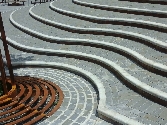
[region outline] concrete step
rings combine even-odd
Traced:
[[[65,2],[69,4],[67,4],[63,5],[60,0],[56,0],[58,1],[54,1],[53,4],[56,7],[64,9],[65,10],[76,12],[76,9],[78,13],[83,13],[88,14],[88,15],[92,13],[95,16],[107,17],[114,18],[114,17],[117,18],[134,19],[139,20],[150,21],[160,23],[165,23],[166,25],[166,22],[163,17],[159,18],[153,17],[155,16],[148,15],[148,16],[132,14],[128,13],[115,12],[111,10],[106,11],[104,8],[104,10],[100,9],[97,9],[93,10],[93,7],[89,7],[85,5],[86,3],[84,2],[81,7],[81,5],[82,0],[81,2],[76,0],[71,1],[67,1]],[[91,1],[87,3],[87,5],[91,5]],[[165,14],[167,12],[165,11],[160,11]],[[60,4],[60,6],[58,7],[58,5],[56,3]],[[76,2],[79,3],[80,3],[80,4],[76,4]],[[157,14],[158,12],[160,10],[157,10]],[[73,6],[72,8],[69,6]],[[100,4],[103,5],[105,4]],[[137,12],[137,7],[136,10]],[[156,8],[155,11],[156,13]],[[149,9],[148,10],[149,12]]]
[[[162,32],[165,32],[166,28],[167,29],[165,24],[158,23],[149,21],[139,20],[133,19],[117,18],[118,17],[111,18],[106,17],[109,15],[105,15],[105,12],[107,11],[104,11],[104,15],[102,16],[95,16],[94,13],[87,12],[87,14],[82,13],[74,12],[68,9],[70,7],[63,9],[54,5],[53,6],[54,2],[51,2],[49,8],[61,14],[69,16],[75,18],[88,21],[95,23],[102,24],[110,24],[119,25],[135,27],[141,28],[154,30]],[[109,6],[95,4],[91,3],[87,3],[83,2],[82,3],[78,1],[72,2],[77,3],[81,3],[78,5],[82,5],[86,7],[90,7],[96,9],[100,9],[105,10],[109,11],[108,9],[112,8]],[[163,15],[164,18],[166,14],[167,16],[167,12],[166,11],[162,11],[160,12],[157,10],[153,11],[153,10],[144,11],[144,9],[142,12],[142,16],[144,12],[147,14],[151,13],[154,14],[149,16],[154,16],[155,14],[159,15]],[[123,10],[126,11],[126,9]],[[113,10],[109,10],[111,11],[113,11]],[[138,10],[137,8],[136,10]]]
[[[29,23],[28,25],[30,25]],[[126,69],[128,69],[127,67]],[[30,39],[30,41],[31,41],[31,40]],[[103,55],[104,55],[104,54],[103,53]]]
[[[44,18],[41,18],[39,17],[38,19],[40,18],[40,20],[44,19],[45,20],[45,23],[47,23],[51,25],[51,24],[56,26],[60,24],[57,24],[57,21],[55,23],[47,20],[47,21]],[[67,21],[66,21],[66,24],[62,26],[63,28],[70,29],[72,30],[73,28],[72,27],[67,27]],[[81,31],[82,29],[81,28],[75,27],[77,29]],[[153,43],[154,39],[150,39],[150,42],[152,42]],[[166,43],[162,42],[164,44],[164,48],[166,46]],[[130,48],[133,49],[136,48],[136,46],[135,47],[134,46]],[[160,33],[160,32],[155,32],[158,33],[162,35],[163,33]],[[70,22],[73,22],[73,25],[75,21],[74,20]],[[161,43],[161,41],[159,41],[157,43]],[[87,29],[87,31],[89,31],[89,29]],[[122,41],[121,42],[123,44],[124,44]],[[37,11],[33,13],[36,13]],[[90,24],[87,25],[90,26]],[[134,29],[132,31],[137,29]],[[139,34],[136,34],[136,35],[139,35]],[[131,44],[128,44],[128,45],[131,45]],[[138,45],[141,45],[141,44],[138,44]],[[149,49],[149,46],[147,50]],[[162,61],[162,64],[164,61]],[[115,30],[113,31],[114,32],[114,31],[116,32]],[[166,54],[163,55],[165,56]],[[68,21],[69,23],[70,21]],[[84,23],[82,23],[83,25]],[[153,36],[151,36],[149,38]],[[160,37],[159,39],[161,39]],[[163,39],[163,41],[165,40]],[[103,25],[104,28],[104,25]],[[148,39],[147,40],[149,41]],[[65,20],[65,18],[64,19]],[[60,23],[58,22],[58,23]],[[107,27],[108,25],[106,27]],[[147,34],[146,35],[147,36]],[[118,44],[118,42],[117,43]],[[35,16],[35,15],[34,15]],[[37,16],[37,15],[36,16]],[[47,18],[48,19],[48,18]],[[86,24],[85,24],[86,25]],[[96,25],[97,26],[97,25]],[[84,26],[83,26],[84,27]],[[85,29],[86,30],[86,29]],[[122,29],[121,29],[122,30]],[[126,30],[126,29],[125,29]],[[77,32],[77,31],[76,31]],[[104,31],[105,32],[105,31]],[[107,31],[106,31],[107,32]],[[146,31],[147,32],[147,31]],[[149,31],[148,31],[149,32]],[[164,38],[164,37],[163,38]],[[135,43],[134,43],[135,44]],[[161,54],[161,53],[160,53]],[[157,60],[158,61],[158,60]]]
[[[136,2],[132,2],[121,0],[102,0],[104,1],[98,0],[72,0],[80,3],[84,2],[88,3],[92,3],[102,5],[106,5],[116,7],[124,7],[128,9],[135,8],[136,8],[140,10],[141,9],[145,9],[154,10],[165,11],[167,10],[166,5],[156,4],[144,3],[140,3],[140,4]]]
[[[116,53],[111,51],[111,48],[115,48],[120,49],[120,46],[115,46],[118,44],[110,44],[105,41],[100,42],[96,37],[100,38],[101,36],[97,36],[88,34],[91,38],[93,36],[94,41],[87,37],[83,34],[72,33],[65,31],[49,26],[43,24],[31,18],[28,14],[29,8],[25,8],[15,12],[11,14],[11,18],[10,19],[13,24],[31,35],[26,34],[12,26],[9,22],[9,16],[3,14],[4,18],[5,25],[9,27],[11,30],[6,29],[8,36],[8,42],[14,47],[23,51],[32,53],[33,59],[34,61],[29,62],[25,61],[12,64],[18,67],[25,66],[43,67],[58,68],[68,71],[73,72],[82,77],[89,81],[87,84],[91,84],[91,80],[96,87],[99,92],[99,99],[98,114],[102,118],[106,119],[105,117],[120,123],[125,124],[141,124],[139,123],[148,124],[161,124],[165,123],[167,119],[165,117],[166,107],[149,100],[147,94],[151,97],[157,97],[161,99],[161,101],[166,100],[165,93],[165,85],[166,77],[160,76],[143,69],[127,58],[129,56],[123,57],[127,54],[119,55],[120,51]],[[91,106],[91,110],[89,106],[84,109],[89,109],[90,114],[92,114],[92,117],[82,115],[78,110],[74,110],[72,115],[65,118],[61,116],[59,117],[60,119],[53,120],[59,113],[47,120],[40,124],[68,123],[67,119],[71,119],[71,123],[83,123],[87,124],[92,121],[93,124],[98,122],[98,120],[92,110],[96,109],[96,107]],[[30,36],[35,34],[41,35],[46,41],[41,40]],[[43,70],[43,71],[37,70],[39,71],[33,71],[32,76],[38,72],[42,72],[42,74],[47,74],[47,71]],[[62,42],[66,43],[68,42],[72,43],[73,40],[73,45],[58,45]],[[54,36],[57,31],[61,31],[61,36],[57,35],[57,37],[62,37],[59,39]],[[128,87],[131,86],[135,86],[137,92],[135,92]],[[36,7],[43,8],[44,3],[33,8],[35,10]],[[79,117],[72,116],[77,112],[80,113]],[[103,36],[104,37],[110,38],[114,39],[116,37],[110,36]],[[62,116],[64,112],[66,107],[60,111]],[[138,91],[142,91],[146,92],[143,98],[143,94]],[[87,105],[88,99],[85,98],[85,105]],[[50,38],[55,40],[51,40],[53,43],[48,43]],[[104,50],[107,45],[110,49]],[[17,50],[12,49],[13,53],[17,52]],[[90,44],[85,44],[86,40]],[[97,47],[95,42],[99,42]],[[46,79],[51,76],[46,75]],[[64,19],[68,20],[69,16],[65,18]],[[123,48],[125,52],[128,49]],[[49,4],[45,5],[49,8]],[[20,35],[16,37],[16,33]],[[73,39],[69,38],[73,35]],[[99,120],[101,124],[105,124]],[[84,39],[84,38],[89,39],[89,41]],[[77,95],[78,93],[76,90],[75,92]],[[31,72],[32,68],[28,71]],[[48,15],[51,14],[51,10]],[[50,34],[50,37],[46,36]],[[54,42],[60,42],[57,44]],[[42,54],[40,55],[34,55],[36,54]],[[71,24],[66,23],[70,26]],[[48,11],[46,9],[46,14]],[[32,11],[36,13],[37,11]],[[78,45],[77,43],[82,43]],[[161,84],[162,81],[164,85]],[[80,97],[82,101],[82,97],[78,96]],[[24,17],[24,20],[21,18]],[[45,20],[48,18],[44,18]],[[74,19],[78,21],[78,19]],[[87,46],[83,46],[83,44]],[[50,30],[52,33],[51,35]],[[156,50],[153,51],[157,52]],[[163,90],[164,92],[160,91]],[[140,94],[136,93],[139,92]],[[73,108],[77,109],[76,107]]]
[[[27,32],[28,31],[29,31],[30,34],[32,34],[32,32],[35,34],[32,30],[30,31],[31,30],[23,30]],[[45,38],[47,38],[46,40],[50,40],[54,37],[50,38],[52,37],[48,37],[48,39],[46,35]],[[44,38],[43,36],[45,35],[36,35],[40,37],[40,38]],[[27,24],[27,26],[31,26],[31,24]],[[74,36],[76,36],[76,34],[73,35],[72,33],[71,35],[72,37],[72,35]],[[56,39],[56,38],[55,36],[55,40],[53,39],[54,42]],[[58,37],[57,41],[60,40]],[[44,27],[42,25],[39,27]],[[39,29],[34,29],[37,31]],[[60,34],[64,34],[66,33],[62,33]],[[167,55],[165,54],[163,55],[165,56]],[[85,36],[81,37],[84,38],[84,37]],[[134,46],[130,47],[133,48],[133,47]],[[161,54],[162,54],[163,53],[158,53]],[[53,34],[53,29],[52,32]],[[61,42],[63,41],[62,39]],[[105,44],[100,44],[103,45]],[[107,46],[109,45],[108,43]],[[131,54],[133,53],[132,51]],[[143,59],[146,60],[148,59]],[[164,62],[166,61],[161,61]],[[13,22],[15,22],[14,20]],[[42,31],[41,29],[40,31]],[[80,36],[82,36],[81,34]],[[77,37],[73,37],[75,38]],[[135,57],[137,57],[136,55]],[[150,60],[149,62],[151,62]],[[13,13],[13,15],[14,15],[14,14]],[[17,20],[17,19],[16,18],[16,20]],[[34,24],[35,24],[35,23],[34,22]],[[24,25],[25,25],[25,24],[24,23]],[[33,27],[33,26],[32,25],[32,27]],[[24,29],[24,28],[23,27],[23,29]],[[57,28],[56,29],[57,31]],[[48,31],[48,30],[47,29],[47,31]],[[63,30],[63,32],[64,32],[64,31]],[[68,33],[69,35],[69,32]],[[78,35],[77,34],[77,36],[78,36]],[[139,45],[140,45],[140,44],[139,43]],[[110,44],[110,46],[111,46],[111,45]],[[115,46],[114,45],[114,47],[115,47]],[[118,49],[117,48],[117,50],[118,50]],[[154,51],[155,51],[155,50],[154,49]],[[156,50],[156,52],[157,52],[157,51]],[[164,67],[163,68],[164,70]],[[161,55],[161,56],[162,56],[162,55]]]
[[[140,68],[139,69],[137,68],[138,69],[131,72],[132,74],[134,75],[135,73],[132,73],[132,72],[138,72],[138,71],[142,71],[143,74],[143,70],[141,69]],[[92,53],[93,52],[92,47],[91,50],[90,49],[88,46],[86,50],[88,49],[87,53]],[[72,51],[75,51],[75,49],[72,49],[72,47],[70,47],[68,48],[68,47],[66,47],[66,50],[72,50]],[[126,69],[124,65],[120,64],[122,66],[129,72],[129,68],[128,68],[129,66]],[[131,67],[131,65],[133,65],[133,63],[132,64],[131,63],[129,63],[129,61],[127,62],[128,65],[130,64],[130,67]],[[99,53],[98,54],[96,54],[96,49],[94,50],[95,54],[94,55],[99,55]],[[101,57],[104,57],[105,54],[100,55]],[[39,44],[38,45],[41,46],[41,42],[38,42]],[[85,47],[83,48],[83,53],[85,51]],[[81,48],[79,48],[79,51],[81,51]],[[28,40],[28,41],[32,41],[32,40]],[[39,47],[35,45],[35,47]],[[146,70],[146,74],[148,74]],[[55,49],[54,47],[52,49]],[[108,53],[107,51],[105,53]],[[118,60],[117,58],[115,60]],[[152,74],[152,75],[155,75],[155,74]],[[152,84],[152,82],[149,83]],[[123,58],[122,60],[124,60]],[[138,67],[137,65],[136,67]],[[143,81],[145,81],[144,79]],[[120,61],[120,58],[119,58]],[[135,66],[132,66],[135,67]],[[112,60],[114,60],[112,59]],[[149,74],[151,74],[149,73]],[[155,78],[153,77],[153,78]],[[35,41],[36,41],[36,40]],[[44,48],[44,47],[43,47]],[[90,50],[90,51],[89,50]],[[113,55],[113,54],[112,55]],[[116,57],[116,56],[115,57]],[[107,57],[108,58],[108,57]],[[117,62],[116,62],[117,63]],[[144,77],[145,78],[145,77]],[[162,78],[161,78],[162,79]]]

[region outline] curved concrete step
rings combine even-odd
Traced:
[[[167,97],[167,93],[166,93],[148,85],[147,84],[140,81],[126,72],[123,68],[119,66],[115,63],[109,60],[99,56],[88,54],[80,52],[71,51],[59,50],[55,50],[39,48],[30,47],[22,45],[14,41],[9,38],[7,38],[8,43],[14,47],[20,50],[37,54],[48,55],[52,55],[63,56],[72,58],[76,58],[90,61],[101,65],[111,71],[116,73],[117,76],[118,74],[118,78],[122,79],[128,86],[134,89],[135,89],[136,92],[138,92],[143,95],[151,99],[152,100],[158,100],[161,102],[157,102],[163,105],[166,105]]]
[[[141,9],[139,8],[143,5],[139,6],[135,7],[137,8],[127,7],[121,7],[119,2],[121,1],[119,1],[118,0],[117,5],[113,6],[104,5],[104,3],[102,4],[96,4],[99,2],[95,1],[95,3],[93,3],[89,1],[89,2],[77,0],[72,0],[73,2],[74,3],[82,6],[95,8],[96,9],[109,10],[123,13],[136,14],[150,16],[163,17],[167,16],[167,11],[158,10],[162,8],[161,7],[157,7],[157,10],[154,9],[156,7],[152,7],[154,8],[152,9]],[[116,1],[111,1],[114,2]],[[113,5],[112,3],[111,5]]]
[[[155,4],[151,4],[141,3],[140,4],[136,2],[121,1],[119,0],[102,0],[104,1],[96,0],[79,0],[79,1],[88,3],[92,3],[96,4],[105,5],[103,4],[110,6],[123,7],[134,8],[143,9],[154,10],[167,11],[166,5]]]
[[[92,46],[96,46],[96,47],[98,46],[105,49],[110,48],[113,52],[113,48],[114,49],[118,52],[128,57],[128,59],[130,55],[135,61],[137,58],[137,62],[141,65],[145,67],[147,69],[153,71],[157,70],[158,73],[166,75],[166,73],[165,73],[167,70],[165,70],[165,65],[163,65],[159,63],[157,63],[148,59],[141,55],[137,53],[136,52],[124,47],[114,44],[101,42],[99,41],[88,40],[74,39],[67,39],[56,37],[50,37],[40,33],[36,32],[35,32],[32,30],[24,27],[15,22],[13,19],[11,19],[13,23],[14,24],[20,28],[18,29],[22,29],[27,32],[31,34],[33,34],[41,38],[43,38],[47,40],[51,40],[52,38],[52,41],[56,41],[60,43],[61,42],[65,43],[65,41],[68,45],[70,43],[75,44],[74,41],[81,44],[81,43],[84,44]],[[151,69],[154,68],[153,70]],[[160,73],[161,72],[163,73]]]
[[[114,18],[114,16],[112,16],[111,11],[102,11],[98,9],[94,9],[86,7],[78,6],[68,1],[66,6],[61,5],[59,6],[57,5],[64,3],[65,3],[65,1],[61,1],[57,0],[59,1],[53,2],[50,4],[50,8],[51,8],[57,12],[62,14],[65,15],[69,16],[68,18],[71,20],[69,17],[74,17],[80,19],[81,19],[81,22],[84,23],[82,20],[86,20],[97,23],[102,23],[106,24],[110,23],[112,24],[114,23],[116,25],[105,25],[107,26],[101,25],[96,25],[91,23],[87,23],[87,25],[89,25],[89,27],[80,25],[80,27],[94,28],[98,28],[113,29],[119,29],[136,33],[152,37],[153,38],[158,39],[162,41],[164,41],[160,39],[162,38],[158,38],[154,36],[150,36],[150,34],[154,34],[154,32],[152,30],[152,32],[147,30],[148,34],[146,35],[146,31],[144,29],[146,28],[150,26],[154,30],[156,30],[157,26],[159,27],[159,31],[161,29],[160,33],[158,32],[155,33],[160,35],[163,29],[165,30],[166,24],[165,25],[166,20],[164,18],[162,23],[159,23],[159,21],[157,20],[158,22],[158,23],[152,21],[155,21],[150,17],[148,18],[144,16],[145,17],[138,20],[137,17],[139,17],[135,15],[125,14],[129,17],[132,17],[128,19],[127,16],[125,19],[121,18],[117,18],[117,14]],[[38,12],[38,7],[36,7],[32,9],[34,13],[38,15],[43,17],[47,17],[47,19],[52,19],[48,16],[44,16]],[[76,25],[72,24],[69,20],[69,25],[75,26]],[[123,25],[131,25],[130,26],[132,27],[124,28],[127,27]],[[124,22],[129,20],[129,24],[127,23]],[[114,22],[114,20],[115,18],[118,22]],[[123,26],[119,27],[117,26],[118,24]],[[80,10],[76,12],[74,11],[77,10],[80,8]],[[121,24],[119,23],[119,21],[123,23]],[[136,27],[141,27],[139,28],[134,28]],[[56,18],[53,20],[57,20]],[[151,24],[155,24],[154,26]],[[160,26],[164,26],[163,28]],[[49,9],[48,12],[50,13]],[[158,18],[154,18],[156,19],[159,19]],[[143,29],[139,29],[142,28],[144,28]],[[135,23],[134,25],[132,24]],[[139,24],[141,25],[136,25]],[[57,15],[56,13],[55,15]],[[126,20],[124,21],[122,20]],[[110,17],[112,18],[109,18]],[[144,19],[145,18],[147,19]],[[141,26],[142,25],[144,26]]]
[[[137,20],[133,19],[117,18],[110,18],[94,16],[94,15],[83,14],[75,12],[64,10],[60,8],[54,6],[53,3],[54,2],[51,2],[49,7],[53,10],[61,14],[62,14],[72,17],[77,18],[79,19],[88,21],[101,24],[111,24],[124,25],[137,27],[141,28],[145,28],[146,30],[146,28],[154,30],[159,30],[157,31],[163,32],[167,31],[167,25],[165,24],[158,23],[149,21]],[[96,6],[98,6],[97,4]],[[167,12],[166,13],[167,15]]]
[[[33,49],[35,50],[33,51],[38,51],[38,49],[38,48],[29,47],[25,47],[18,44],[20,49],[21,47],[22,49],[22,50],[26,51],[26,48],[29,48],[27,49],[28,51],[29,52]],[[48,50],[44,50],[43,48],[39,49],[41,50],[45,53],[47,53],[48,56]],[[112,116],[108,115],[111,113],[108,112],[105,114],[109,114],[106,116],[112,118]],[[15,42],[14,44],[17,46],[17,44]],[[150,107],[150,103],[148,101],[148,103]],[[9,41],[8,42],[12,41],[8,39]],[[68,53],[64,54],[67,55],[67,54]],[[54,55],[52,54],[51,54],[52,56]],[[110,107],[109,105],[108,109]],[[146,101],[145,99],[144,102]],[[14,42],[14,41],[13,40],[13,42]],[[11,44],[11,43],[10,42],[10,44]],[[17,49],[18,49],[18,48],[17,47]],[[30,51],[30,49],[31,49],[31,50]],[[44,52],[44,51],[45,51],[46,52]],[[38,53],[39,53],[40,52],[38,52]],[[62,63],[62,60],[61,61]],[[66,62],[66,61],[65,60],[65,62]],[[52,62],[52,64],[53,64],[53,63]],[[128,98],[129,98],[129,97],[128,96]],[[136,97],[135,96],[135,98],[136,98]],[[138,97],[138,99],[139,99],[139,98]],[[161,108],[162,108],[162,107],[161,106]],[[118,116],[119,116],[119,115],[118,114]],[[117,118],[117,117],[116,116],[116,118]],[[122,117],[121,118],[122,120]],[[125,118],[126,118],[126,117],[125,116]],[[120,121],[119,120],[119,122],[120,122]]]
[[[128,39],[133,40],[135,39],[137,41],[148,45],[154,47],[152,48],[158,49],[158,50],[166,53],[167,45],[167,43],[156,39],[149,36],[143,35],[144,32],[146,32],[146,31],[142,31],[138,33],[136,32],[137,33],[130,31],[132,32],[121,30],[114,30],[109,27],[105,28],[101,27],[97,28],[94,28],[96,26],[91,26],[94,24],[87,24],[88,27],[91,27],[93,28],[83,28],[84,27],[86,27],[86,25],[82,27],[73,26],[71,24],[65,24],[59,23],[48,19],[42,18],[44,17],[39,16],[32,11],[32,7],[30,10],[30,15],[37,20],[49,25],[51,25],[59,28],[64,29],[71,32],[85,34],[103,35],[107,35],[117,36]],[[164,33],[159,33],[159,35],[162,35]],[[69,21],[67,22],[69,23]],[[132,30],[131,28],[130,30]],[[144,30],[143,28],[142,30]],[[156,33],[158,33],[157,31]],[[163,37],[162,39],[164,39]],[[96,25],[97,27],[97,24]]]
[[[60,25],[60,27],[61,27],[61,26]],[[165,44],[165,43],[164,42],[164,44]]]
[[[84,44],[88,44],[92,46],[97,46],[99,45],[106,48],[109,47],[112,49],[116,49],[116,51],[122,51],[126,54],[127,54],[136,59],[144,65],[146,64],[145,68],[146,67],[150,69],[153,67],[155,69],[160,70],[166,72],[167,70],[165,70],[165,65],[163,65],[159,63],[157,63],[153,61],[149,60],[146,58],[145,58],[141,55],[137,53],[136,52],[124,47],[114,44],[101,42],[99,41],[84,40],[70,39],[71,40],[67,39],[69,40],[66,39],[54,37],[50,38],[47,39],[52,39],[58,42],[61,42],[65,40],[68,43],[70,43],[74,41]],[[25,31],[30,33],[30,34],[34,33],[32,34],[36,34],[36,36],[38,36],[42,38],[44,37],[46,38],[47,36],[46,35],[35,32],[31,31],[33,30],[27,29]],[[20,25],[19,27],[20,29],[24,29],[25,28]],[[11,21],[16,25],[19,25],[15,23],[17,22],[14,23],[14,21]],[[160,68],[161,67],[163,68]]]
[[[29,71],[31,75],[32,71],[33,70]],[[47,74],[46,72],[45,75]],[[118,116],[114,117],[115,118]],[[66,60],[65,62],[67,62]],[[41,71],[40,69],[39,71]],[[159,109],[158,107],[157,109]],[[47,59],[47,61],[48,61],[48,60]],[[39,62],[39,61],[38,60],[38,62]],[[62,62],[62,61],[61,60],[61,62]],[[63,60],[63,62],[64,62],[64,61]],[[21,70],[21,72],[22,72],[22,71]],[[29,74],[29,73],[28,72],[28,74]],[[127,100],[127,102],[128,102],[128,101]],[[162,107],[161,106],[161,108],[162,108]],[[117,113],[116,112],[116,114],[117,114]],[[124,118],[124,120],[125,120],[125,119]],[[55,123],[56,123],[56,122],[55,121]],[[150,121],[150,123],[151,123],[151,122]]]
[[[95,16],[97,16],[109,18],[121,18],[132,19],[139,20],[150,21],[158,23],[167,24],[167,21],[162,17],[160,18],[152,16],[142,14],[142,15],[133,14],[129,13],[125,13],[117,12],[109,10],[100,9],[89,7],[82,6],[74,3],[71,1],[64,1],[56,0],[58,1],[54,1],[53,4],[55,7],[60,8],[64,10],[80,13],[85,14],[91,15],[92,13]],[[103,1],[98,0],[98,1],[95,2],[96,3],[100,2],[102,6],[105,2],[107,0],[105,0],[103,4]],[[94,2],[95,1],[93,0],[89,1],[88,3],[92,1]],[[111,1],[106,3],[108,4],[107,5],[109,4],[107,3],[112,3]],[[68,3],[66,4],[62,4],[63,2]],[[79,0],[82,1],[88,1],[86,0]],[[121,3],[117,4],[121,6]],[[167,10],[163,10],[166,12]],[[77,8],[77,12],[76,10]],[[59,5],[61,6],[58,6]]]
[[[36,53],[41,54],[46,54],[44,52],[40,52],[39,50],[39,52],[34,49],[36,48],[32,49],[30,48],[32,47],[28,48],[26,46],[22,45],[22,46],[18,44],[15,42],[13,43],[9,41],[10,45],[11,43],[13,47],[14,46],[18,49],[29,52],[35,53],[36,55]],[[54,51],[59,53],[57,54],[55,52],[55,55],[61,55],[60,56],[64,55],[68,57],[68,54],[64,53],[65,54],[60,53],[57,51]],[[52,53],[46,52],[47,55],[54,55],[54,53]],[[72,55],[69,57],[74,57]],[[42,49],[41,48],[41,50],[42,50]],[[48,51],[49,51],[49,50],[48,49]],[[80,58],[80,57],[79,56],[79,58]],[[121,71],[120,70],[120,72],[121,72]]]
[[[167,67],[165,71],[165,65],[158,63],[155,62],[146,58],[138,53],[129,49],[125,47],[110,43],[108,43],[97,41],[90,40],[72,39],[69,40],[61,38],[56,37],[52,37],[52,38],[40,33],[34,32],[34,31],[24,27],[18,24],[12,19],[11,20],[13,23],[14,24],[20,28],[18,29],[22,29],[24,30],[25,28],[25,31],[31,33],[29,34],[33,34],[39,37],[44,38],[49,40],[53,39],[51,40],[59,42],[73,43],[73,41],[74,41],[81,44],[85,44],[96,47],[99,46],[100,48],[104,48],[105,49],[109,48],[109,50],[113,51],[113,49],[118,52],[124,55],[129,58],[129,56],[135,60],[137,60],[138,63],[142,66],[149,70],[156,72],[159,74],[166,75],[167,69]]]
[[[107,98],[108,96],[106,103],[107,103],[106,108],[109,109],[116,111],[119,114],[124,114],[123,119],[125,115],[126,116],[125,118],[129,117],[131,119],[135,119],[133,120],[138,121],[147,124],[162,124],[166,122],[166,117],[164,118],[163,112],[160,111],[164,110],[162,111],[166,111],[166,108],[157,104],[146,99],[141,97],[141,96],[134,92],[129,90],[121,84],[119,83],[120,81],[113,79],[110,77],[112,73],[110,72],[108,77],[109,79],[106,78],[106,76],[104,80],[102,77],[106,72],[106,70],[100,67],[95,67],[91,65],[97,65],[95,64],[90,64],[90,62],[83,61],[82,60],[80,64],[75,64],[77,63],[73,61],[67,61],[71,59],[65,58],[65,61],[63,61],[63,58],[60,58],[59,62],[68,63],[72,62],[70,63],[73,65],[77,65],[88,71],[91,72],[99,78],[100,78],[104,85],[106,92]],[[84,60],[84,54],[92,56],[93,55],[91,51],[90,54],[85,54],[89,52],[74,52],[79,54],[78,56],[81,60],[83,58]],[[70,56],[65,54],[67,52],[69,55],[70,53],[70,51],[58,51],[54,50],[57,52],[65,52],[64,54],[65,56],[69,57],[73,57],[73,52],[72,52]],[[49,58],[48,56],[43,55],[41,59],[38,60],[41,61],[44,59],[48,61],[49,61]],[[54,56],[53,55],[55,54],[51,54],[52,56],[50,59],[53,58],[54,62],[57,62]],[[32,52],[28,50],[30,49],[25,50],[27,46],[21,46],[25,49],[22,49],[29,52]],[[129,124],[127,120],[127,123],[125,119],[124,119],[123,123],[128,124]],[[118,97],[119,97],[118,102],[117,104],[115,98]],[[19,36],[20,38],[24,38],[21,33]],[[114,90],[115,86],[118,91],[116,93]],[[38,50],[38,48],[34,46],[34,50]],[[113,103],[111,103],[111,99],[108,98],[112,98]],[[37,52],[35,52],[35,54],[40,54]],[[119,87],[116,85],[120,84],[120,86]],[[119,121],[121,124],[122,122],[118,120],[115,121]],[[47,55],[49,55],[49,52],[47,52]],[[126,63],[125,59],[123,63]],[[15,44],[14,42],[14,45],[17,45],[17,43]],[[82,57],[80,55],[79,53],[81,53]],[[109,81],[112,79],[114,81]],[[107,90],[110,88],[112,90]],[[151,108],[153,110],[150,110],[150,106]],[[110,117],[106,115],[108,114],[104,114],[108,117]],[[42,47],[41,50],[44,50]],[[111,84],[110,86],[107,84]],[[134,97],[131,95],[135,95]],[[155,119],[151,119],[151,117],[153,118]],[[85,49],[85,48],[87,47],[82,48]],[[63,55],[59,55],[62,56],[64,56]],[[93,61],[95,61],[94,58]],[[96,71],[99,70],[99,72]],[[124,101],[122,100],[123,98],[124,100]],[[58,53],[61,54],[63,53]],[[105,57],[100,57],[103,58]],[[151,113],[149,112],[152,111]],[[111,93],[112,91],[112,95]]]

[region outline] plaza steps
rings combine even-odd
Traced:
[[[164,10],[158,11],[157,9],[153,11],[139,9],[140,12],[145,11],[146,15],[148,12],[150,16],[146,16],[133,13],[133,14],[114,12],[105,8],[102,4],[97,5],[97,1],[93,4],[94,1],[85,2],[86,0],[58,0],[53,2],[20,9],[12,12],[7,12],[3,14],[6,29],[7,39],[10,45],[15,48],[22,51],[39,55],[49,61],[47,63],[39,58],[35,61],[22,63],[13,63],[13,65],[20,66],[26,66],[59,67],[79,74],[91,80],[99,93],[99,104],[97,110],[99,117],[108,121],[114,124],[162,124],[167,123],[165,115],[167,112],[166,106],[167,96],[166,84],[167,66],[167,50],[166,33],[167,23],[165,19],[158,16],[160,14],[166,16],[166,12]],[[133,12],[138,10],[133,8]],[[72,62],[75,58],[75,63]],[[119,5],[118,3],[117,8],[118,10]],[[119,2],[115,0],[115,3]]]

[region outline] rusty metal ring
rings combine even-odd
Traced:
[[[50,116],[55,112],[57,111],[61,104],[63,100],[64,96],[62,91],[59,86],[52,82],[39,78],[24,76],[16,76],[15,79],[16,86],[14,87],[11,85],[9,92],[9,95],[4,95],[0,97],[0,124],[4,124],[8,125],[15,124],[23,124],[28,125],[36,123]],[[14,97],[11,96],[14,91],[17,91],[17,95]],[[10,83],[10,79],[7,79],[7,82]]]

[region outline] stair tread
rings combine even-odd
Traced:
[[[102,0],[80,0],[78,1],[84,2],[97,4],[104,5],[104,4],[109,6],[113,6],[126,7],[132,8],[147,9],[151,9],[156,10],[154,9],[158,10],[167,11],[167,9],[165,5],[156,4],[144,3],[140,3],[140,7],[139,4],[139,3],[132,2],[126,1],[114,0],[110,1],[112,0],[106,0],[100,1]]]
[[[163,18],[159,18],[151,16],[138,15],[126,13],[124,13],[109,11],[98,9],[96,9],[88,7],[78,5],[73,3],[74,2],[69,1],[65,1],[66,4],[62,4],[65,2],[60,0],[56,0],[58,1],[54,1],[53,4],[55,7],[62,8],[62,9],[70,11],[75,12],[91,15],[103,17],[110,18],[118,18],[133,19],[140,20],[149,21],[165,24],[167,24],[167,21]],[[112,14],[110,13],[112,12]],[[48,14],[47,16],[49,16]]]
[[[133,50],[139,53],[149,59],[154,60],[157,62],[161,63],[165,65],[167,64],[166,62],[167,62],[166,58],[166,54],[156,51],[155,50],[140,43],[125,39],[117,37],[109,36],[105,36],[101,37],[101,36],[85,34],[81,34],[77,35],[77,33],[72,33],[48,26],[46,26],[34,20],[27,17],[24,18],[27,19],[31,20],[32,23],[33,21],[32,25],[28,24],[30,23],[25,24],[24,22],[18,22],[22,25],[31,29],[47,35],[52,36],[63,38],[65,37],[66,39],[67,37],[74,38],[79,38],[83,39],[85,38],[92,39],[96,39],[100,41],[111,42],[111,41],[116,44],[124,46]],[[34,29],[35,26],[33,24],[36,24],[37,27],[37,24],[40,28],[41,29],[37,28]],[[15,16],[13,14],[14,19],[17,23],[17,20]],[[46,30],[48,29],[52,28],[51,29],[53,30]],[[152,53],[151,55],[148,53]],[[133,43],[133,44],[130,43],[134,42]],[[50,33],[51,32],[53,33]],[[160,55],[162,56],[159,56]]]
[[[45,48],[50,47],[49,49],[58,49],[62,50],[83,52],[89,54],[97,55],[108,59],[116,63],[122,67],[129,73],[133,76],[137,78],[143,82],[149,85],[164,91],[166,92],[165,85],[166,78],[155,74],[150,72],[146,70],[144,70],[135,64],[125,57],[122,56],[111,51],[104,50],[92,47],[83,46],[79,46],[75,47],[74,45],[59,45],[54,43],[54,44],[47,43],[44,41],[34,38],[28,37],[26,41],[27,41],[27,44],[24,44],[22,40],[18,39],[15,39],[13,36],[12,40],[13,39],[20,43],[24,45],[36,47],[42,48],[41,47]],[[20,34],[19,37],[24,36],[25,36],[25,33],[23,33],[20,31],[16,29],[14,29],[21,33],[18,34]],[[31,44],[34,40],[36,44]],[[31,42],[31,43],[29,42],[30,40]],[[122,61],[125,60],[127,61]],[[10,31],[12,31],[11,29]],[[16,33],[15,31],[14,33]],[[113,56],[110,56],[111,55]],[[123,62],[125,63],[122,63]]]

